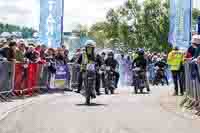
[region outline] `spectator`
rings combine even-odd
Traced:
[[[46,56],[45,58],[47,62],[49,62],[54,61],[55,57],[55,50],[53,48],[49,48],[47,51]]]
[[[9,47],[6,57],[8,61],[16,61],[16,54],[17,46],[16,42],[10,42],[9,45]]]
[[[46,56],[45,54],[47,50],[47,49],[46,45],[42,45],[40,51],[40,55],[41,59],[43,59],[44,60]]]
[[[33,52],[34,56],[34,59],[31,61],[34,63],[36,63],[43,64],[47,62],[41,58],[40,55],[39,51],[34,50],[36,51]]]
[[[65,59],[64,50],[62,48],[58,48],[57,51],[57,53],[55,57],[56,61],[56,64],[67,64],[67,63]]]
[[[194,58],[196,55],[196,58],[199,54],[199,51],[197,51],[197,54],[196,51],[197,50],[199,49],[197,49],[199,44],[200,44],[200,39],[199,35],[194,35],[192,38],[192,44],[188,49],[186,55],[186,57],[184,58],[189,59]]]
[[[34,62],[35,57],[34,52],[35,50],[34,45],[30,44],[27,51],[25,55],[26,58],[31,61]]]
[[[23,62],[25,57],[26,49],[25,44],[23,42],[19,42],[21,43],[18,45],[18,48],[16,52],[16,60],[20,62]]]
[[[195,51],[194,58],[198,58],[196,57],[200,56],[200,35],[194,35],[192,39],[192,44],[195,45],[196,49]]]
[[[69,62],[69,52],[66,48],[64,51],[64,56],[66,64],[67,63]]]
[[[1,58],[6,58],[7,61],[7,57],[9,49],[8,43],[5,43],[1,49],[0,50],[0,54]]]

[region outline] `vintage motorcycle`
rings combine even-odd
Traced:
[[[86,99],[86,104],[89,105],[91,104],[91,99],[97,98],[96,97],[95,85],[96,81],[96,71],[95,64],[87,64],[86,69],[86,70],[83,74],[83,85],[84,95]]]
[[[116,88],[115,81],[116,81],[116,77],[111,67],[110,66],[106,66],[105,69],[105,93],[108,94],[109,94],[110,91],[110,94],[114,94],[114,92]]]
[[[156,67],[154,68],[155,70],[155,77],[153,81],[153,85],[160,85],[158,84],[164,85],[165,83],[165,69],[163,68]],[[167,84],[168,84],[168,83],[167,82]]]
[[[145,71],[138,67],[137,67],[133,69],[133,83],[134,89],[136,94],[138,94],[139,89],[141,94],[142,92],[143,94],[143,92],[146,86],[145,83],[145,73],[146,75]]]

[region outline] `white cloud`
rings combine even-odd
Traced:
[[[75,27],[78,23],[90,25],[98,21],[101,21],[105,19],[106,13],[110,8],[114,8],[119,6],[123,4],[123,3],[128,0],[65,0],[65,6],[64,27],[65,31],[69,31]],[[15,24],[23,26],[35,27],[34,28],[38,29],[39,25],[39,19],[40,17],[39,12],[40,14],[39,7],[40,7],[39,2],[41,0],[0,0],[0,22]],[[200,5],[199,0],[195,0],[194,2],[194,6],[196,7],[200,7]],[[139,0],[140,2],[144,0]]]
[[[106,13],[110,8],[114,8],[119,6],[123,4],[126,0],[65,0],[65,7],[64,14],[65,12],[64,19],[64,27],[65,31],[69,31],[74,28],[77,24],[85,24],[90,25],[98,21],[101,21],[105,19]],[[37,29],[38,29],[39,25],[39,16],[40,18],[39,11],[39,7],[40,0],[0,0],[0,22],[4,22],[8,23],[15,24],[22,26],[26,26],[33,27]]]

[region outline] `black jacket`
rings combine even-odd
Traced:
[[[135,66],[143,69],[146,70],[147,66],[147,59],[146,59],[142,56],[138,56],[133,62],[132,66],[134,67]]]
[[[155,63],[155,66],[157,66],[161,68],[166,68],[167,66],[167,64],[166,63],[162,61],[159,61]]]
[[[109,58],[105,60],[105,64],[106,66],[110,66],[112,69],[116,69],[118,65],[118,64],[117,60],[113,59],[109,59]]]

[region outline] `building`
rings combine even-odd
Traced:
[[[74,52],[75,54],[76,49],[80,48],[81,46],[80,42],[80,38],[76,33],[70,32],[64,32],[63,39],[63,43],[65,44],[62,44],[66,46],[65,47],[69,50],[71,55],[68,56],[73,56]]]
[[[200,0],[193,0],[193,8],[199,8],[200,10]]]

